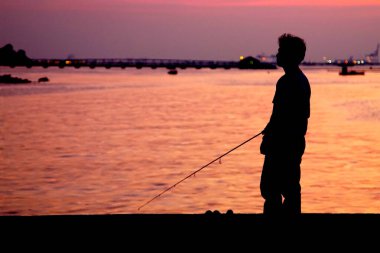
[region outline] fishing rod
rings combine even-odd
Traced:
[[[138,210],[147,205],[154,200],[158,198],[166,192],[172,189],[179,184],[197,173],[203,169],[207,167],[216,161],[220,160],[223,157],[227,155],[233,151],[237,149],[250,141],[262,134],[262,130],[261,132],[253,136],[235,147],[231,149],[222,155],[213,160],[205,165],[198,169],[179,181],[163,191],[154,197],[138,208]]]

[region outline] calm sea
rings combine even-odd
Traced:
[[[179,70],[179,75],[168,75],[164,69],[109,69],[84,69],[0,68],[0,74],[10,74],[35,81],[44,75],[50,79],[50,83],[10,86],[0,85],[0,215],[96,214],[133,213],[203,213],[207,210],[217,210],[224,212],[231,208],[235,213],[261,213],[263,204],[259,189],[260,175],[264,157],[259,152],[260,136],[188,179],[138,211],[139,206],[194,171],[262,130],[269,120],[276,80],[283,74],[283,70]],[[302,163],[302,211],[308,213],[380,213],[380,71],[371,70],[363,76],[338,76],[338,69],[310,69],[303,69],[312,86],[311,110],[306,151]]]

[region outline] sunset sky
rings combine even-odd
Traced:
[[[24,49],[31,58],[64,58],[71,54],[76,57],[128,58],[202,59],[219,60],[236,60],[242,55],[271,54],[277,52],[277,37],[286,32],[303,37],[308,45],[306,60],[319,61],[324,57],[333,58],[363,57],[374,50],[380,41],[380,0],[325,0],[311,1],[291,0],[287,1],[275,0],[61,0],[0,0],[0,47],[10,42],[16,49]]]

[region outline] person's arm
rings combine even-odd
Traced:
[[[262,141],[260,147],[260,153],[264,155],[268,154],[270,152],[271,146],[271,134],[273,131],[273,111],[270,119],[266,126],[261,133],[263,134]]]
[[[269,121],[262,132],[263,135],[271,135],[275,132],[277,127],[279,123],[279,115],[280,117],[279,105],[280,97],[282,97],[283,89],[284,76],[277,81],[276,88],[274,96],[272,101],[273,105],[271,116]]]

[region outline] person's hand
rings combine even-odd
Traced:
[[[264,155],[266,155],[268,151],[270,143],[269,142],[269,137],[265,135],[263,135],[262,140],[260,147],[260,153]]]

